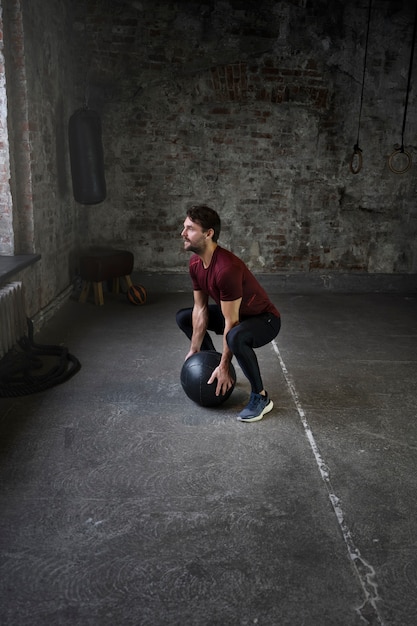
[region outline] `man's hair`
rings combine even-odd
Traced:
[[[200,225],[205,232],[210,229],[214,229],[213,241],[217,243],[221,228],[221,221],[217,212],[208,206],[203,204],[204,205],[192,205],[187,211],[187,216],[194,222]]]

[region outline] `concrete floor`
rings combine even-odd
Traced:
[[[175,310],[192,302],[189,294],[151,294],[145,307],[133,307],[121,296],[106,295],[103,308],[70,300],[36,339],[42,343],[64,343],[82,363],[82,370],[66,383],[31,396],[0,399],[0,473],[0,623],[4,626],[213,626],[243,625],[302,626],[371,625],[410,626],[417,625],[417,295],[273,294],[284,320],[277,342],[257,351],[267,386],[276,408],[258,424],[242,424],[234,418],[249,396],[248,385],[237,366],[238,383],[228,403],[216,409],[200,408],[184,395],[178,378],[188,342],[175,326]]]

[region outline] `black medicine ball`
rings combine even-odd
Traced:
[[[181,384],[186,395],[192,400],[202,406],[209,407],[217,406],[221,404],[230,397],[235,385],[236,379],[236,373],[232,363],[229,364],[231,374],[234,381],[233,386],[223,395],[215,396],[217,383],[216,379],[211,385],[207,383],[216,367],[220,364],[221,354],[215,351],[201,351],[188,358],[184,363],[181,370]]]

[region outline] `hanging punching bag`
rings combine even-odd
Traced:
[[[106,186],[104,170],[104,161],[101,134],[101,122],[98,113],[87,108],[77,110],[69,119],[69,145],[73,192],[75,200],[81,204],[96,204],[102,202],[106,196]]]

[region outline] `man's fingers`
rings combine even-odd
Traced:
[[[207,384],[212,384],[217,378],[216,396],[225,395],[228,390],[232,384],[230,380],[219,379],[219,372],[217,367],[213,372],[210,378],[208,379]]]
[[[212,384],[217,377],[216,376],[214,371],[213,373],[207,382],[207,384]]]

